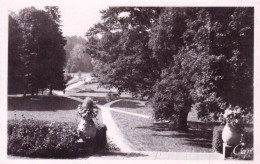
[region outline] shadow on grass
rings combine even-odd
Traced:
[[[153,131],[160,132],[162,133],[158,134],[158,133],[152,135],[157,136],[171,138],[177,138],[182,139],[187,142],[184,142],[183,144],[196,146],[206,148],[211,148],[212,146],[212,140],[213,130],[212,130],[214,126],[219,125],[219,123],[208,123],[194,122],[189,122],[188,124],[189,126],[189,130],[187,131],[182,131],[172,130],[168,125],[168,123],[155,123],[150,126],[146,126],[138,127],[137,128],[149,129]],[[171,131],[174,133],[170,134],[163,134],[164,131]]]
[[[55,96],[39,96],[37,97],[8,97],[8,110],[31,111],[48,111],[63,110],[67,110],[76,109],[79,104],[81,104],[81,103],[74,100],[68,99],[70,98]]]
[[[126,108],[139,108],[144,106],[140,105],[140,103],[136,102],[135,102],[124,100],[119,100],[121,101],[116,102],[111,105],[112,109],[113,107]]]
[[[70,96],[73,97],[80,98],[81,100],[85,100],[86,98],[87,97],[91,97],[89,98],[94,99],[92,100],[96,102],[95,103],[99,105],[103,105],[107,103],[107,101],[106,97],[99,97],[87,96]]]
[[[141,153],[126,153],[115,151],[106,151],[104,152],[100,152],[92,156],[116,156],[131,157],[142,157],[149,156]]]
[[[149,129],[153,131],[171,131],[171,129],[168,125],[168,123],[164,123],[158,122],[160,123],[154,123],[150,126],[141,126],[136,128],[145,129]]]
[[[178,138],[182,139],[188,142],[183,143],[183,144],[196,146],[206,148],[211,148],[212,146],[212,130],[199,130],[189,129],[189,131],[185,132],[181,132],[175,131],[174,134],[168,135],[154,134],[154,136],[168,137],[171,138]]]

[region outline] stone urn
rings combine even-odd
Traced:
[[[85,140],[93,138],[96,136],[96,128],[93,120],[91,119],[81,119],[80,123],[78,125],[77,131],[81,139]]]
[[[95,137],[97,132],[93,119],[96,115],[93,109],[95,108],[95,105],[92,99],[87,99],[83,105],[84,106],[79,106],[78,111],[78,112],[82,118],[78,125],[77,132],[80,138],[85,141],[89,139],[91,139]]]
[[[230,123],[226,123],[226,125],[224,127],[222,134],[222,139],[224,143],[224,144],[228,145],[232,145],[233,146],[239,144],[241,137],[241,133],[238,132]]]

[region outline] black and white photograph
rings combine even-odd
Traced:
[[[149,160],[200,160],[206,162],[257,162],[257,135],[255,127],[258,117],[255,116],[257,100],[255,97],[257,84],[255,79],[259,78],[255,69],[259,42],[258,30],[260,19],[256,1],[230,3],[213,5],[200,3],[181,4],[167,3],[132,3],[97,1],[56,1],[52,4],[50,1],[12,0],[2,2],[1,18],[5,19],[5,25],[1,27],[1,98],[1,161],[5,159],[5,163],[17,163],[21,160],[32,161],[60,160],[85,162],[103,160],[141,160],[145,162]]]

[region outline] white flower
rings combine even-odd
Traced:
[[[237,107],[234,107],[234,112],[237,113],[241,113],[241,108],[239,106],[235,106]]]
[[[233,111],[229,109],[226,109],[223,116],[226,118],[231,114],[232,114]]]

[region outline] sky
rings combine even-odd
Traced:
[[[160,1],[156,0],[141,0],[143,1],[138,0],[0,0],[0,2],[2,1],[2,6],[6,5],[7,9],[13,11],[17,12],[25,7],[33,6],[37,8],[42,9],[46,6],[59,6],[61,12],[62,28],[64,36],[70,36],[75,35],[84,37],[88,29],[101,20],[101,15],[99,11],[108,8],[108,6],[175,6],[173,5],[180,6],[188,6],[183,2],[189,2],[190,6],[197,5],[202,6],[199,4],[208,5],[213,5],[213,3],[206,0],[199,0],[204,2],[200,3],[196,1],[192,0],[179,1],[169,0]],[[223,6],[223,0],[219,0],[213,2],[217,3],[218,2]],[[230,4],[235,5],[231,2],[235,0],[229,0]],[[237,0],[242,5],[243,5],[241,1]]]
[[[63,34],[65,36],[71,36],[75,35],[79,36],[84,37],[88,29],[100,21],[101,21],[101,17],[100,10],[102,10],[107,8],[109,7],[105,5],[100,3],[86,3],[87,1],[79,3],[73,3],[51,4],[37,3],[33,4],[33,3],[29,4],[19,3],[13,3],[9,4],[8,10],[17,13],[23,8],[33,6],[38,9],[44,9],[44,6],[48,5],[50,6],[54,5],[59,7],[61,16],[61,22]]]

